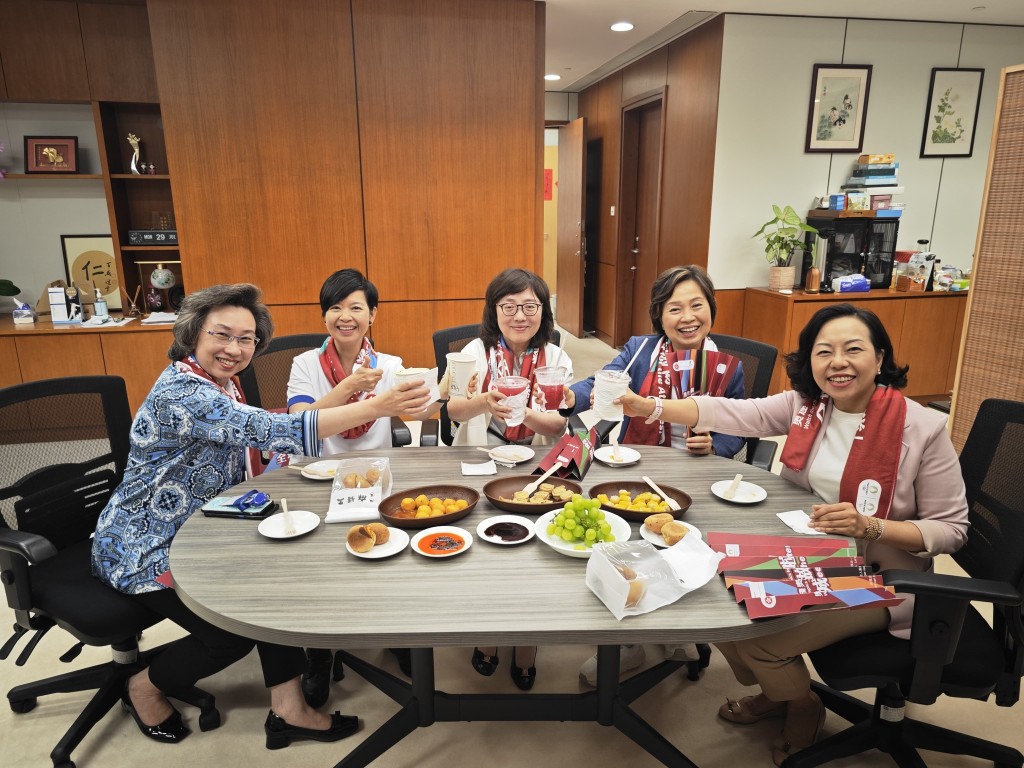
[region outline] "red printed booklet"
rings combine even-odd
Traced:
[[[718,566],[727,587],[733,590],[736,602],[742,602],[752,619],[796,613],[803,610],[850,609],[865,607],[890,607],[903,601],[895,597],[893,589],[885,586],[881,576],[872,572],[847,539],[833,538],[752,535],[709,532],[706,541],[714,550],[727,553]]]

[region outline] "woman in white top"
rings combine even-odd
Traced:
[[[368,400],[395,388],[395,373],[403,367],[401,358],[375,351],[367,335],[377,314],[378,292],[375,285],[354,269],[342,269],[329,276],[320,290],[320,303],[323,319],[329,336],[319,348],[307,351],[294,358],[287,389],[289,414]],[[379,418],[350,428],[323,440],[322,455],[391,447],[390,418]],[[319,706],[327,700],[332,662],[332,652],[324,649],[308,649],[309,665],[302,679],[302,690],[311,706]],[[403,671],[408,675],[410,670],[408,650],[393,650]]]
[[[563,435],[567,420],[555,410],[559,404],[552,404],[552,410],[547,411],[537,397],[533,407],[527,407],[522,424],[510,427],[505,423],[513,411],[504,403],[506,396],[494,389],[494,382],[502,377],[513,375],[529,379],[530,392],[534,392],[536,368],[547,366],[565,366],[567,381],[572,377],[572,363],[564,351],[550,342],[555,327],[548,286],[538,275],[522,269],[507,269],[493,279],[486,290],[480,338],[469,343],[463,350],[476,358],[475,376],[482,394],[466,397],[452,396],[445,406],[452,420],[461,423],[454,441],[456,445],[523,444],[532,442],[539,437],[553,438]],[[514,683],[522,690],[532,689],[536,675],[536,647],[513,648],[511,675]],[[474,648],[472,663],[475,670],[485,676],[493,675],[498,663],[497,648]]]

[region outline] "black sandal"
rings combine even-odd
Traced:
[[[474,648],[471,661],[473,668],[480,674],[484,676],[492,676],[496,670],[499,660],[498,655],[487,656],[482,653],[479,648]]]
[[[516,664],[515,648],[513,648],[513,655],[510,670],[511,677],[515,685],[520,689],[526,691],[530,690],[534,685],[536,677],[536,666],[531,666],[525,670]]]

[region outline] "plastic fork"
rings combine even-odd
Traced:
[[[681,506],[673,499],[666,494],[653,480],[646,476],[642,476],[642,480],[648,484],[668,505],[673,512],[677,512],[681,510]]]

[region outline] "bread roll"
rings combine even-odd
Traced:
[[[645,583],[642,579],[636,579],[629,582],[629,590],[626,601],[625,607],[630,608],[636,607],[643,598],[647,589]]]
[[[673,520],[663,525],[661,530],[661,534],[667,545],[672,546],[686,536],[689,530],[683,523]]]
[[[664,526],[668,523],[674,520],[673,515],[666,513],[659,513],[645,517],[644,524],[647,529],[655,533],[661,533]]]
[[[384,524],[379,522],[372,522],[366,526],[375,535],[375,544],[379,545],[387,543],[390,535],[388,527]]]
[[[625,580],[632,580],[636,578],[637,574],[633,568],[627,565],[613,562],[614,566]]]
[[[347,541],[352,550],[358,553],[364,553],[370,550],[376,542],[376,538],[374,532],[367,526],[361,525],[351,527],[347,535]]]

